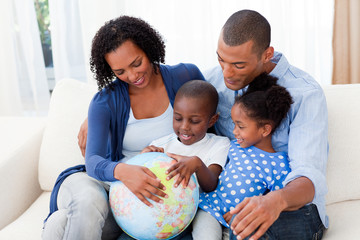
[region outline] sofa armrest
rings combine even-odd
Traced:
[[[38,180],[38,164],[40,148],[44,128],[46,122],[46,118],[14,117],[0,117],[0,144],[1,148],[0,163],[0,189],[1,193],[0,204],[0,229],[10,223],[22,214],[36,199],[42,193]]]

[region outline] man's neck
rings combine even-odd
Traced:
[[[264,65],[264,68],[265,72],[269,74],[276,66],[276,64],[270,61]]]

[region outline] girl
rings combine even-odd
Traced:
[[[290,95],[286,89],[276,84],[277,78],[275,78],[263,73],[252,81],[249,85],[247,91],[241,96],[237,97],[231,111],[231,116],[235,126],[233,132],[236,139],[231,142],[228,158],[228,162],[223,171],[220,175],[217,187],[212,193],[201,193],[199,207],[206,211],[219,221],[223,226],[228,228],[232,216],[230,210],[247,197],[265,194],[270,191],[282,188],[282,182],[290,171],[286,152],[276,152],[272,146],[271,139],[272,135],[288,112],[293,101]]]

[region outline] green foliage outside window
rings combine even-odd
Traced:
[[[45,65],[47,66],[51,66],[52,64],[52,57],[51,40],[51,36],[49,26],[50,28],[50,22],[49,9],[48,0],[34,0],[34,2],[37,18],[40,33],[40,37],[43,50]]]
[[[50,21],[48,4],[48,0],[34,0],[37,17],[39,28],[41,40],[42,43],[51,45],[50,30],[49,31]]]

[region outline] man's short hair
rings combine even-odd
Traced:
[[[223,40],[227,45],[232,46],[237,46],[247,42],[251,40],[254,42],[253,51],[260,55],[270,46],[271,36],[271,28],[269,22],[262,15],[255,11],[251,10],[240,10],[229,17],[222,29],[222,34]]]

